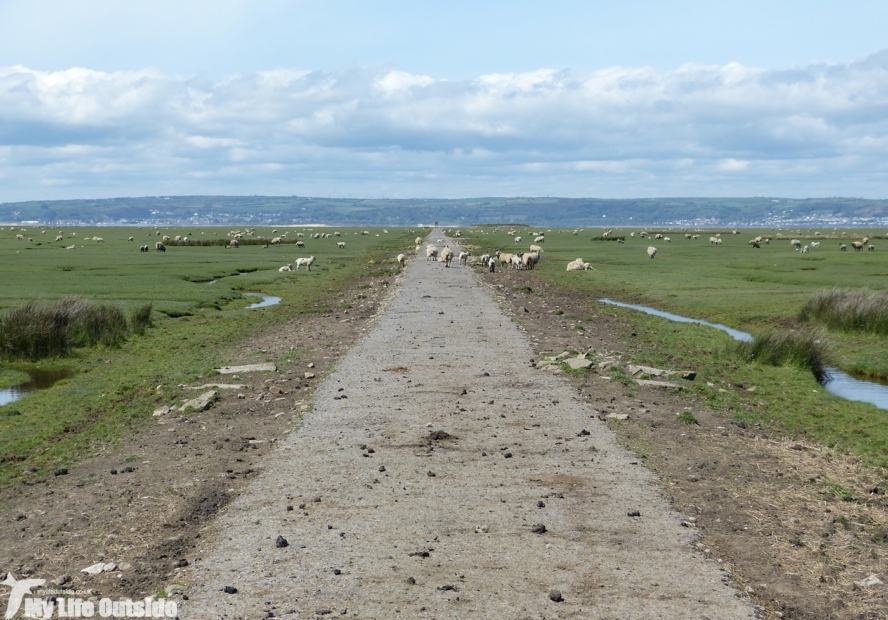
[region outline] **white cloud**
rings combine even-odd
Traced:
[[[483,75],[469,81],[450,81],[383,68],[349,68],[334,72],[277,70],[216,80],[166,75],[154,70],[107,72],[76,68],[50,73],[17,66],[0,69],[0,201],[58,197],[185,193],[276,193],[411,196],[454,196],[503,194],[629,196],[676,195],[887,195],[888,191],[888,51],[845,65],[814,65],[786,71],[769,71],[732,64],[721,66],[685,65],[672,72],[620,67],[584,74],[547,70],[524,73]],[[62,187],[49,196],[45,187]]]

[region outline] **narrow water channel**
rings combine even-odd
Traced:
[[[267,295],[260,293],[247,292],[242,294],[245,296],[258,297],[262,298],[262,302],[257,302],[247,307],[246,310],[266,307],[278,304],[281,300],[281,297]]]
[[[0,390],[0,406],[15,402],[28,395],[34,392],[51,387],[58,381],[73,376],[73,372],[66,369],[57,369],[53,370],[34,370],[26,371],[30,377],[29,381],[4,389]]]
[[[850,400],[870,403],[881,409],[888,409],[888,386],[877,382],[858,379],[836,368],[830,367],[827,370],[827,379],[823,385],[827,391],[840,397]],[[674,314],[645,306],[620,302],[608,299],[599,299],[604,303],[632,309],[678,322],[699,324],[721,330],[727,333],[737,340],[748,342],[753,341],[753,336],[748,333],[719,324]]]

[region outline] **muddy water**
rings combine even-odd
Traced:
[[[0,406],[15,402],[28,395],[39,390],[46,389],[54,385],[57,381],[71,377],[74,373],[69,370],[65,369],[57,369],[53,370],[36,370],[26,371],[31,377],[29,381],[1,390],[0,391]]]
[[[888,409],[888,385],[856,378],[836,368],[828,367],[828,378],[823,386],[831,393],[848,400],[870,403],[881,409]],[[608,299],[600,299],[604,303],[629,308],[678,322],[694,323],[718,329],[727,333],[737,340],[750,342],[754,339],[751,334],[722,325],[713,323],[703,320],[685,317],[644,306],[619,302]]]

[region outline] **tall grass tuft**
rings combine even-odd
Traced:
[[[66,355],[75,347],[103,345],[114,348],[124,343],[129,332],[125,313],[117,306],[106,304],[97,304],[71,297],[48,304],[39,304],[33,301],[12,310],[0,318],[0,358],[23,358],[31,360]]]
[[[811,371],[818,382],[823,383],[828,380],[828,367],[830,363],[829,349],[825,342],[822,332],[815,330],[805,330],[795,331],[779,330],[756,336],[752,342],[737,342],[734,346],[734,352],[741,359],[747,362],[755,361],[772,366],[790,365]]]
[[[140,335],[144,334],[147,329],[152,326],[151,314],[152,310],[152,303],[148,303],[133,310],[130,316],[130,327],[132,332]]]
[[[888,335],[888,291],[878,292],[867,289],[831,289],[817,292],[800,311],[798,317],[800,321],[818,321],[829,329],[846,332],[860,331],[883,335]]]

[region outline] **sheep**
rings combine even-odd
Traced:
[[[538,245],[531,245],[529,249],[532,252],[542,253],[543,251],[542,247]]]
[[[671,239],[668,237],[663,237],[663,241],[666,242],[671,242]]]
[[[590,264],[585,262],[582,258],[577,258],[577,259],[567,264],[566,271],[587,270],[594,269]]]
[[[855,251],[861,251],[863,247],[863,243],[858,241],[855,241],[851,243],[852,247]]]
[[[522,267],[526,270],[533,270],[540,259],[539,253],[534,252],[530,252],[523,255],[521,259]]]
[[[292,264],[288,264],[279,268],[279,272],[289,272],[293,270],[292,268]]]
[[[820,243],[821,242],[812,242],[811,241],[810,246],[812,249],[815,248],[819,247]]]
[[[655,235],[655,239],[659,240],[664,238],[664,236],[662,233],[658,233]]]
[[[162,237],[162,242],[165,243],[169,243],[171,242],[171,238],[170,237],[165,235],[165,236]]]
[[[712,236],[709,239],[710,243],[715,244],[716,244],[719,242],[719,238]]]
[[[134,237],[133,236],[129,236],[128,239],[128,241],[132,242],[134,241]]]
[[[229,246],[235,248],[239,248],[239,240],[237,239],[231,239],[229,243]]]
[[[441,259],[445,262],[445,267],[449,267],[451,262],[453,258],[453,251],[446,245],[441,252]]]
[[[307,271],[310,271],[310,266],[316,261],[315,257],[313,255],[307,258],[297,258],[295,262],[296,267],[296,271],[298,271],[300,266],[305,266]]]
[[[868,251],[875,251],[875,247],[873,244],[869,244],[867,247]]]
[[[847,245],[843,243],[841,243],[839,247],[840,249],[840,251],[846,251],[847,249]]]
[[[344,248],[346,247],[346,243],[344,242],[337,242],[337,247],[340,248]]]
[[[166,247],[164,243],[159,241],[155,243],[156,251],[162,252],[166,252]]]
[[[400,267],[402,268],[404,267],[406,262],[406,258],[405,254],[402,253],[398,255],[396,259]]]
[[[863,245],[867,245],[869,241],[869,237],[867,236],[865,236],[861,241],[861,242]]]
[[[692,239],[692,235],[689,233],[684,234],[685,238],[689,240]]]
[[[514,242],[517,244],[520,244],[522,239],[521,236],[517,236],[514,238]]]
[[[22,241],[25,239],[23,234],[17,234],[16,237],[17,240]]]
[[[631,232],[630,235],[631,238],[634,238],[635,236],[635,232]]]
[[[800,249],[801,247],[801,241],[798,239],[792,239],[791,242],[791,246],[795,248],[796,249]]]
[[[497,261],[496,257],[489,257],[489,259],[487,265],[488,270],[490,273],[494,273],[496,268]]]
[[[485,253],[480,257],[481,265],[484,267],[488,267],[491,257],[489,254]]]
[[[458,258],[460,264],[465,265],[467,264],[467,261],[471,253],[467,252],[460,252]]]
[[[429,260],[438,261],[438,248],[433,245],[427,245],[426,250],[427,261]]]
[[[304,238],[304,233],[300,232],[296,234],[297,238]]]
[[[755,240],[751,240],[749,243],[753,248],[758,249],[760,248],[760,244],[756,241]]]
[[[809,249],[809,247],[810,246],[806,245],[800,249],[801,253],[808,253]]]
[[[341,235],[342,234],[338,231],[334,231],[333,235],[336,237],[340,237]]]
[[[536,237],[535,236],[534,243],[541,243],[545,241],[545,237],[544,235],[540,235]]]
[[[522,259],[523,253],[512,254],[511,262],[513,269],[520,270],[522,266]]]
[[[282,238],[279,236],[275,236],[277,237],[273,237],[270,241],[270,244],[274,245],[278,245],[282,243]]]
[[[64,236],[63,235],[59,235],[55,237],[55,242],[60,242],[64,240]]]
[[[180,242],[182,239],[181,235],[176,235],[174,238],[175,242]]]
[[[149,246],[147,245],[141,245],[139,249],[140,252],[148,252],[149,250]]]
[[[366,230],[363,230],[361,233],[361,235],[370,235],[370,232]]]
[[[416,237],[414,244],[418,246],[421,245],[422,241],[422,237]]]
[[[415,248],[415,254],[419,254],[422,248],[421,249],[421,245],[416,245]]]
[[[69,250],[71,249],[75,249],[76,246],[75,245],[71,245],[64,248]]]
[[[655,257],[657,253],[657,248],[653,246],[649,246],[647,249],[647,253],[650,259],[656,258]]]
[[[305,245],[303,241],[301,240],[297,240],[296,242],[296,246],[300,248],[304,248]]]

